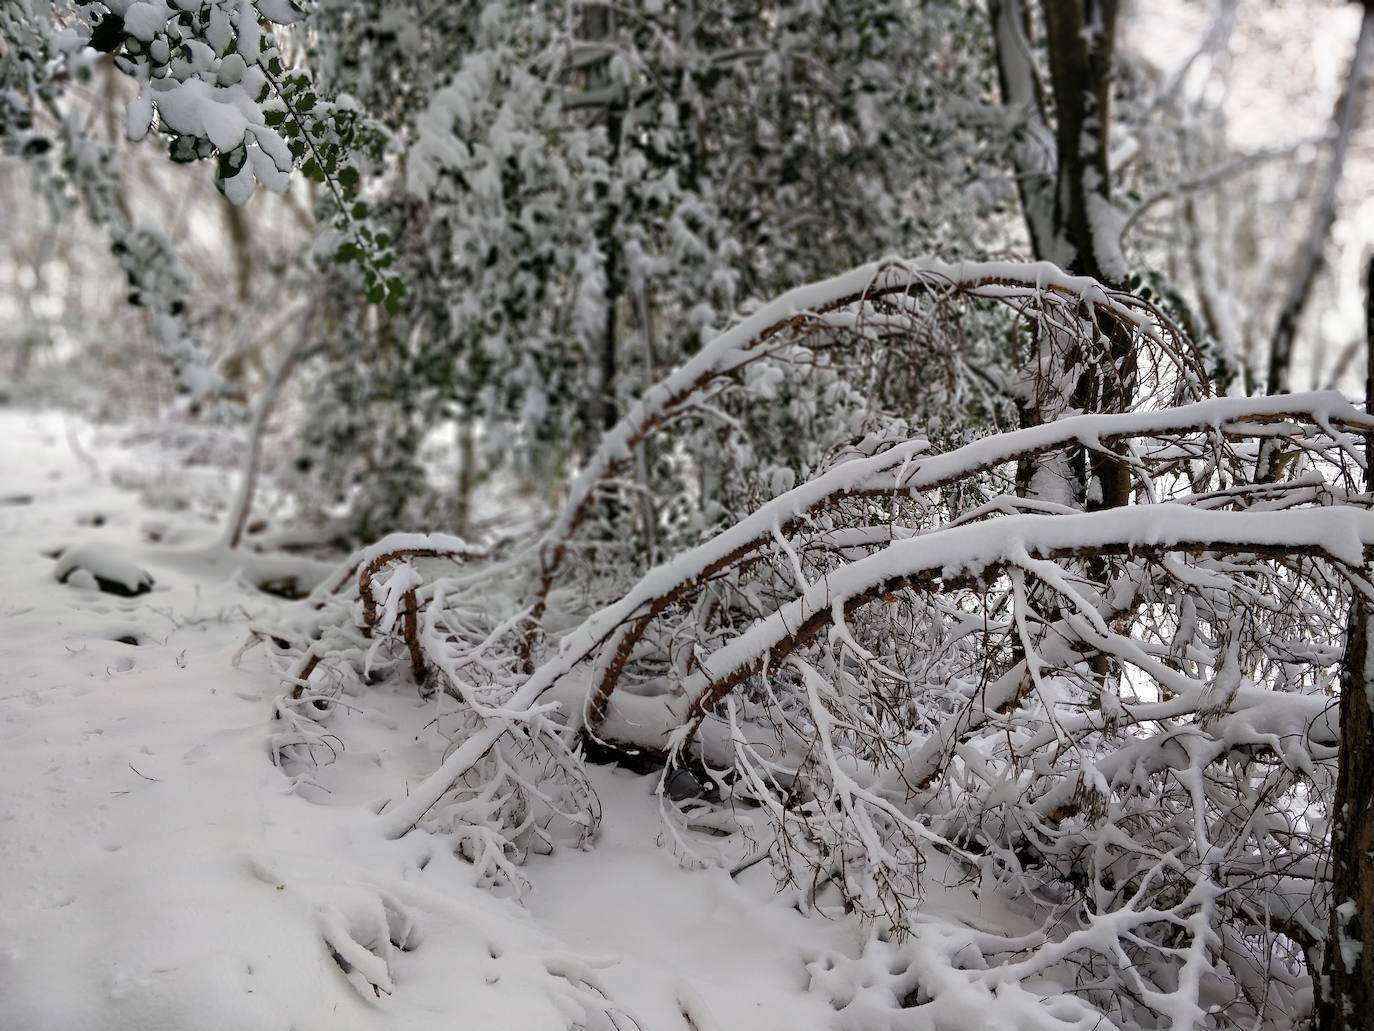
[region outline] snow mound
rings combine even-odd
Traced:
[[[54,568],[54,575],[59,582],[75,587],[98,589],[103,592],[128,597],[133,597],[149,592],[155,584],[151,575],[133,562],[105,546],[87,544],[68,549],[59,558]]]

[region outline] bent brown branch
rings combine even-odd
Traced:
[[[487,557],[481,552],[470,549],[459,539],[438,535],[392,534],[366,549],[345,565],[342,573],[327,590],[327,595],[336,595],[354,583],[362,603],[363,632],[370,637],[380,618],[373,590],[373,580],[380,571],[393,562],[414,558],[441,558],[461,562],[479,561]],[[401,628],[417,681],[423,680],[427,670],[419,637],[419,599],[416,589],[412,588],[403,595]],[[299,699],[304,692],[310,676],[320,663],[322,657],[317,642],[307,650],[293,678],[292,699]]]
[[[753,517],[694,549],[675,563],[686,574],[641,603],[648,608],[637,616],[627,611],[601,648],[606,658],[597,668],[587,710],[588,727],[593,731],[605,718],[610,699],[634,648],[657,618],[672,605],[693,595],[713,578],[770,545],[774,530],[787,534],[809,517],[844,497],[885,497],[943,489],[1013,462],[1044,455],[1076,443],[1098,447],[1109,442],[1148,437],[1170,440],[1182,434],[1218,432],[1231,437],[1270,437],[1295,428],[1281,425],[1290,421],[1352,433],[1374,426],[1374,422],[1334,392],[1259,399],[1214,399],[1160,412],[1071,417],[985,439],[937,456],[893,451],[892,456],[902,461],[890,486],[874,483],[885,469],[869,472],[867,480],[836,481],[830,489],[818,492],[812,483],[789,491],[761,509],[775,513],[773,523]],[[741,540],[740,527],[756,525],[753,535]],[[637,590],[661,575],[657,569],[643,579]]]
[[[836,572],[708,657],[686,686],[692,697],[679,747],[689,745],[701,724],[725,696],[766,665],[774,666],[811,641],[821,627],[886,593],[906,587],[936,589],[995,574],[1018,561],[1018,555],[1050,560],[1144,555],[1161,558],[1169,554],[1247,554],[1272,558],[1302,555],[1324,558],[1338,565],[1360,566],[1374,541],[1374,514],[1346,509],[1294,510],[1269,513],[1194,511],[1183,506],[1157,505],[1059,517],[1009,516],[992,523],[957,528],[900,541]]]

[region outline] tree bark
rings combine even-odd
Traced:
[[[1043,5],[1051,79],[1055,105],[1055,133],[1057,158],[1054,225],[1069,254],[1065,268],[1110,283],[1119,283],[1124,274],[1115,232],[1096,232],[1110,200],[1110,170],[1108,160],[1108,133],[1110,122],[1110,90],[1118,0],[1045,0]]]
[[[1120,285],[1127,275],[1118,232],[1110,216],[1111,176],[1109,161],[1110,99],[1118,0],[1042,0],[1053,105],[1053,160],[1047,168],[1032,144],[1052,138],[1043,92],[1029,48],[1029,19],[1021,0],[993,0],[990,9],[1003,103],[1016,110],[1023,137],[1011,151],[1024,215],[1035,256],[1111,285]],[[1134,393],[1136,357],[1134,336],[1120,327],[1106,328],[1101,341],[1093,341],[1094,353],[1080,354],[1077,348],[1062,358],[1066,365],[1083,369],[1067,402],[1084,412],[1128,411]],[[1092,453],[1083,448],[1071,454],[1066,472],[1078,505],[1091,512],[1122,507],[1131,503],[1132,480],[1119,444]],[[1100,688],[1089,704],[1099,708],[1103,693],[1114,691],[1121,672],[1105,655],[1095,655],[1090,664]],[[1024,428],[1058,417],[1059,411],[1041,411],[1032,397],[1017,398],[1019,424]],[[1017,493],[1032,496],[1037,465],[1022,461],[1017,468]],[[1089,559],[1090,577],[1099,578],[1105,569],[1104,559]],[[1048,596],[1039,602],[1052,619],[1058,603]],[[1031,360],[1036,362],[1045,341],[1037,336]],[[1020,662],[1019,645],[1013,649],[1012,662]]]
[[[585,402],[583,450],[588,454],[594,453],[603,433],[614,427],[618,418],[616,389],[619,372],[618,341],[618,307],[624,291],[623,274],[617,230],[621,212],[608,184],[599,184],[596,193],[602,213],[595,227],[596,243],[602,255],[605,311],[600,339],[595,342],[596,353],[593,357],[596,381],[593,391]],[[613,167],[619,161],[623,135],[624,99],[618,92],[608,97],[599,116],[602,120],[610,147],[609,159]],[[609,4],[592,3],[582,12],[582,32],[586,41],[611,41],[614,31],[614,12]],[[596,95],[611,85],[608,56],[591,64],[586,69],[588,91]]]
[[[1000,90],[1004,106],[1014,119],[1014,141],[1010,154],[1016,186],[1033,254],[1045,260],[1054,260],[1054,188],[1055,182],[1054,139],[1045,117],[1043,91],[1032,56],[1027,12],[1021,0],[990,0],[989,7]]]
[[[1331,854],[1331,914],[1322,973],[1318,983],[1317,1027],[1322,1031],[1374,1031],[1374,655],[1370,654],[1371,634],[1374,630],[1374,607],[1358,593],[1351,602],[1346,649],[1341,668],[1340,727],[1337,786],[1333,807]],[[1374,265],[1371,261],[1367,285],[1366,322],[1368,365],[1366,384],[1367,397],[1374,397]],[[1371,489],[1370,463],[1374,463],[1374,433],[1365,438],[1365,491]]]
[[[1012,149],[1012,162],[1034,256],[1115,286],[1126,277],[1117,234],[1110,219],[1110,169],[1108,161],[1111,86],[1118,0],[1042,0],[1054,117],[1051,131],[1043,90],[1030,53],[1028,14],[1021,0],[993,0],[989,8],[1003,102],[1016,113],[1019,140]],[[1134,385],[1135,351],[1130,333],[1107,331],[1101,353],[1066,357],[1066,363],[1084,368],[1069,402],[1081,411],[1123,411],[1129,406]],[[1080,503],[1090,511],[1129,504],[1131,485],[1125,462],[1112,454],[1074,455],[1069,474]],[[1058,417],[1058,411],[1037,411],[1034,398],[1019,398],[1018,405],[1022,427]],[[1022,463],[1017,472],[1018,494],[1032,494],[1033,465]],[[1045,162],[1045,148],[1052,140],[1053,158]]]

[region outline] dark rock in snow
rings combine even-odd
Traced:
[[[305,598],[309,593],[294,576],[280,578],[263,580],[255,583],[257,589],[267,594],[289,600],[299,600]]]
[[[665,787],[670,798],[676,801],[682,801],[694,798],[701,798],[706,794],[700,781],[688,770],[679,768],[671,772],[668,776]]]
[[[93,586],[106,593],[127,597],[134,597],[150,591],[154,582],[150,574],[126,558],[98,546],[86,545],[73,548],[64,552],[54,568],[54,575],[59,582],[76,586]]]

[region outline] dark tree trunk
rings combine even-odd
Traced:
[[[1045,0],[1041,3],[1050,76],[1049,105],[1031,54],[1031,21],[1023,0],[991,0],[989,10],[1002,97],[1018,128],[1012,151],[1015,176],[1032,248],[1036,257],[1113,284],[1122,274],[1116,238],[1100,238],[1094,231],[1094,207],[1109,203],[1111,182],[1108,158],[1111,86],[1118,0]],[[1045,168],[1042,141],[1054,137],[1054,167]]]
[[[1028,234],[1036,257],[1116,286],[1125,275],[1116,237],[1101,238],[1095,229],[1110,202],[1111,172],[1108,160],[1111,86],[1118,0],[1042,0],[1054,128],[1031,54],[1031,23],[1022,0],[991,0],[989,7],[1002,99],[1018,118],[1020,134],[1013,147],[1012,160]],[[1107,327],[1088,355],[1075,350],[1062,358],[1066,366],[1083,368],[1068,403],[1086,413],[1129,411],[1136,383],[1134,338],[1119,327]],[[1071,455],[1068,472],[1079,505],[1090,511],[1123,507],[1131,502],[1133,481],[1119,444],[1090,453],[1081,449]],[[1097,709],[1103,694],[1114,690],[1121,671],[1105,655],[1095,655],[1090,664],[1101,691],[1090,702]],[[1058,411],[1043,411],[1034,398],[1017,398],[1019,425],[1029,427],[1058,416]],[[1016,469],[1017,493],[1024,497],[1034,493],[1035,461],[1021,461]],[[1043,168],[1038,144],[1052,133],[1055,146],[1054,168]],[[1054,619],[1058,603],[1048,597],[1036,599],[1047,619]],[[1105,569],[1105,559],[1089,559],[1090,577],[1101,578]],[[1030,362],[1037,362],[1043,339],[1033,341]],[[1012,656],[1014,663],[1022,660],[1018,645]]]
[[[1055,224],[1070,253],[1067,269],[1110,283],[1122,272],[1104,251],[1108,246],[1115,253],[1116,241],[1100,240],[1094,231],[1093,207],[1097,204],[1106,205],[1110,197],[1110,168],[1108,162],[1108,133],[1110,122],[1110,91],[1118,0],[1045,0],[1043,5],[1051,79],[1055,104],[1055,135],[1058,160],[1055,195]]]
[[[604,432],[614,427],[618,418],[616,391],[619,369],[618,342],[618,307],[625,290],[617,232],[621,212],[610,195],[609,184],[600,184],[597,190],[598,201],[603,213],[596,226],[596,244],[602,255],[605,286],[605,320],[593,359],[597,383],[587,399],[583,417],[584,425],[583,449],[588,454],[594,452]],[[613,165],[619,161],[624,121],[624,98],[615,93],[607,96],[600,115],[611,148],[610,160]],[[591,41],[611,41],[615,27],[614,14],[610,5],[598,3],[587,5],[582,17],[584,39]],[[592,94],[610,87],[609,58],[591,63],[587,69],[587,88]]]
[[[1002,102],[1015,120],[1016,128],[1011,150],[1014,178],[1033,254],[1039,259],[1053,260],[1055,232],[1053,224],[1055,169],[1045,169],[1042,156],[1042,140],[1050,134],[1045,119],[1044,95],[1032,56],[1028,13],[1021,0],[989,0],[989,10]]]
[[[1357,594],[1350,607],[1346,650],[1341,671],[1339,768],[1333,811],[1331,854],[1331,915],[1319,993],[1317,1026],[1322,1031],[1374,1031],[1374,670],[1369,652],[1371,631],[1374,627],[1374,606]],[[1366,384],[1367,397],[1374,397],[1374,265],[1371,261],[1366,301],[1368,370]],[[1374,461],[1374,436],[1365,436],[1366,465]],[[1366,468],[1365,490],[1371,489],[1371,473]]]
[[[1014,109],[1024,133],[1013,149],[1013,162],[1027,228],[1036,257],[1117,286],[1124,274],[1116,238],[1103,238],[1095,229],[1110,202],[1109,132],[1111,87],[1118,0],[1042,0],[1052,104],[1048,106],[1030,52],[1030,22],[1022,0],[993,0],[989,8],[1003,102]],[[1130,407],[1135,375],[1134,343],[1128,333],[1107,329],[1094,354],[1064,356],[1067,363],[1084,369],[1069,401],[1081,411],[1120,412]],[[1071,473],[1080,504],[1091,511],[1129,504],[1132,486],[1127,463],[1111,453],[1079,454],[1073,457]],[[1031,426],[1060,413],[1037,411],[1033,400],[1018,401],[1021,425]],[[1047,172],[1040,163],[1034,142],[1052,134],[1055,144],[1054,168]],[[1034,465],[1022,462],[1017,473],[1018,493],[1030,494]]]
[[[1362,597],[1352,602],[1347,647],[1342,666],[1340,711],[1341,743],[1332,835],[1330,925],[1323,972],[1324,989],[1318,1025],[1324,1031],[1374,1031],[1374,717],[1369,696],[1374,690],[1374,677],[1369,666],[1369,639],[1374,610]]]
[[[607,181],[596,188],[597,203],[601,213],[594,226],[594,244],[601,254],[604,287],[604,317],[598,339],[590,341],[590,384],[581,406],[580,449],[584,459],[594,454],[604,434],[615,426],[618,420],[617,388],[620,372],[619,337],[619,308],[626,289],[618,232],[622,213]],[[589,63],[585,71],[587,93],[604,97],[594,114],[605,130],[610,147],[608,158],[612,168],[619,162],[623,140],[626,100],[622,91],[612,86],[608,56]],[[616,13],[611,4],[598,2],[586,5],[580,18],[583,39],[595,42],[610,42],[615,35]],[[588,535],[599,540],[615,539],[615,527],[622,516],[622,503],[617,496],[607,491],[596,504],[597,518],[587,528]]]

